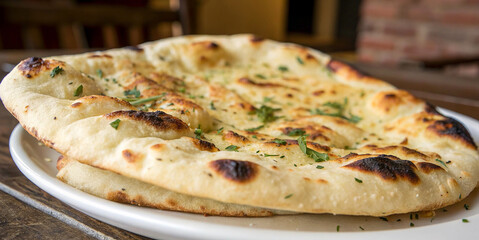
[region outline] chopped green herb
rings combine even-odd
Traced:
[[[280,139],[274,139],[273,142],[278,144],[279,145],[285,145],[288,143],[284,140]]]
[[[416,212],[415,217],[415,219],[419,219],[419,216]]]
[[[200,139],[201,139],[202,131],[200,128],[198,128],[194,130],[195,138]]]
[[[355,178],[355,181],[359,183],[363,183],[363,181],[361,179]]]
[[[344,112],[346,107],[348,103],[348,98],[344,98],[343,103],[335,102],[327,102],[322,105],[331,109],[332,109],[336,110],[335,111],[319,109],[318,108],[311,110],[311,114],[322,115],[336,117],[342,118],[348,121],[353,123],[357,123],[362,120],[362,118],[353,114],[349,113],[349,117],[345,116]]]
[[[113,83],[117,83],[117,82],[116,78],[113,78],[112,81]]]
[[[414,227],[414,223],[411,222],[410,225],[410,227]]]
[[[134,89],[132,89],[124,91],[124,95],[127,97],[134,96],[132,97],[139,98],[141,94],[141,93],[138,89],[137,91],[137,87],[135,85]]]
[[[50,76],[52,78],[54,77],[58,74],[60,74],[64,71],[63,68],[59,67],[61,66],[57,66],[51,71]]]
[[[469,210],[469,205],[468,204],[464,204],[464,208],[467,210]]]
[[[410,216],[410,220],[414,219],[413,218],[411,213]]]
[[[275,98],[273,97],[264,97],[263,100],[264,103],[266,103],[270,102]]]
[[[258,130],[263,128],[264,126],[265,125],[260,125],[260,126],[252,128],[245,129],[245,131],[252,132],[254,132]]]
[[[325,166],[317,165],[316,168],[319,169],[323,169],[324,167]]]
[[[298,167],[296,166],[298,165],[294,164],[293,163],[294,167]]]
[[[280,155],[278,154],[279,155],[275,155],[267,154],[265,152],[264,157],[278,156]]]
[[[216,106],[215,108],[214,103],[212,100],[210,103],[210,109],[212,110],[216,110]]]
[[[359,227],[363,232],[365,229],[363,227],[359,226]]]
[[[436,161],[440,163],[447,168],[447,166],[443,161],[439,159],[435,159]]]
[[[303,153],[304,153],[309,157],[314,159],[316,163],[317,162],[320,162],[329,160],[329,155],[326,153],[318,153],[318,152],[307,147],[307,143],[305,139],[307,137],[303,136],[302,136],[297,139],[299,147]]]
[[[294,194],[290,194],[286,196],[285,195],[285,199],[288,199],[292,197],[293,195]]]
[[[266,79],[266,77],[264,75],[260,74],[256,74],[255,77],[262,79]]]
[[[469,223],[469,220],[467,219],[462,219],[462,222],[465,223]]]
[[[257,150],[256,153],[259,153],[260,151],[261,150]]]
[[[238,152],[238,146],[234,145],[231,145],[227,147],[226,146],[225,150],[230,151],[234,151]]]
[[[274,112],[279,111],[282,109],[273,108],[263,105],[260,108],[255,111],[256,114],[258,118],[261,122],[266,123],[272,122],[276,120],[281,117],[275,116],[274,117]]]
[[[338,233],[340,229],[340,225],[337,225],[336,230]]]
[[[280,155],[280,158],[284,158],[285,156],[286,155],[282,155],[281,157]]]
[[[103,78],[103,71],[100,69],[97,70],[97,75],[101,78]]]
[[[110,126],[114,128],[115,129],[117,129],[119,125],[121,120],[119,119],[117,119],[115,120],[111,122],[110,121]]]
[[[297,55],[296,60],[297,60],[299,64],[304,65],[304,63],[302,59],[298,56]]]
[[[388,219],[384,217],[378,217],[382,220],[388,222]]]
[[[288,132],[287,133],[288,136],[301,136],[305,134],[306,132],[303,130],[299,128],[295,128]]]
[[[460,200],[462,198],[462,194],[460,194],[459,197]]]
[[[222,133],[224,128],[225,127],[222,127],[218,129],[217,132],[218,135]]]
[[[165,96],[167,94],[165,93],[159,95],[147,98],[141,99],[125,99],[125,100],[130,102],[131,105],[135,106],[148,102],[156,100]]]
[[[285,72],[289,70],[288,67],[284,66],[285,65],[280,65],[279,67],[278,65],[278,70],[282,72]]]
[[[179,92],[184,93],[186,92],[186,89],[183,87],[182,87],[178,89]]]
[[[252,139],[253,138],[257,139],[257,136],[256,135],[252,135]]]
[[[75,97],[80,96],[83,92],[83,86],[81,85],[78,87],[77,88],[74,93],[74,95]]]

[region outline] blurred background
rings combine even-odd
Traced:
[[[360,69],[410,91],[414,94],[436,104],[447,107],[465,105],[479,107],[479,0],[274,0],[1,0],[0,5],[0,58],[2,70],[6,72],[23,58],[33,54],[41,56],[76,53],[95,49],[104,49],[127,46],[168,37],[189,34],[224,34],[251,33],[274,40],[298,43],[329,53],[335,58],[348,62]],[[471,115],[479,117],[479,111]]]

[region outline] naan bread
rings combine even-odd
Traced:
[[[161,209],[210,215],[244,217],[244,216],[255,217],[271,216],[277,214],[292,214],[292,212],[278,211],[247,206],[225,203],[203,198],[198,198],[166,190],[166,189],[130,178],[105,170],[99,169],[64,157],[60,157],[57,163],[58,172],[57,177],[62,181],[80,190],[99,197],[117,202]]]
[[[195,36],[174,38],[143,44],[137,47],[45,59],[33,58],[22,61],[0,84],[0,95],[6,107],[32,135],[62,154],[85,164],[107,170],[179,193],[229,203],[300,212],[380,216],[415,211],[437,209],[454,203],[465,197],[477,186],[479,177],[479,153],[471,136],[461,123],[437,112],[434,107],[384,82],[362,74],[318,51],[291,44],[280,43],[246,35],[230,36]]]

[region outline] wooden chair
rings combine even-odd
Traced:
[[[73,0],[66,1],[60,0],[48,1],[16,0],[10,1],[1,0],[0,5],[0,48],[47,49],[57,48],[66,49],[89,48],[112,48],[130,45],[135,45],[143,42],[176,35],[195,33],[195,0],[170,0],[170,9],[158,10],[147,6],[147,1],[138,1],[145,2],[144,6],[136,7],[121,5],[112,5],[92,3],[83,4]],[[174,31],[174,26],[179,26],[180,31]]]

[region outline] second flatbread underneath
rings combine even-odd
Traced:
[[[213,200],[186,195],[170,191],[160,187],[127,177],[105,170],[100,169],[63,157],[58,160],[57,166],[59,170],[57,177],[62,181],[80,190],[99,197],[117,202],[161,209],[210,215],[245,217],[243,216],[256,217],[269,216],[283,214],[294,214],[293,212],[281,211],[235,204],[224,203]]]

